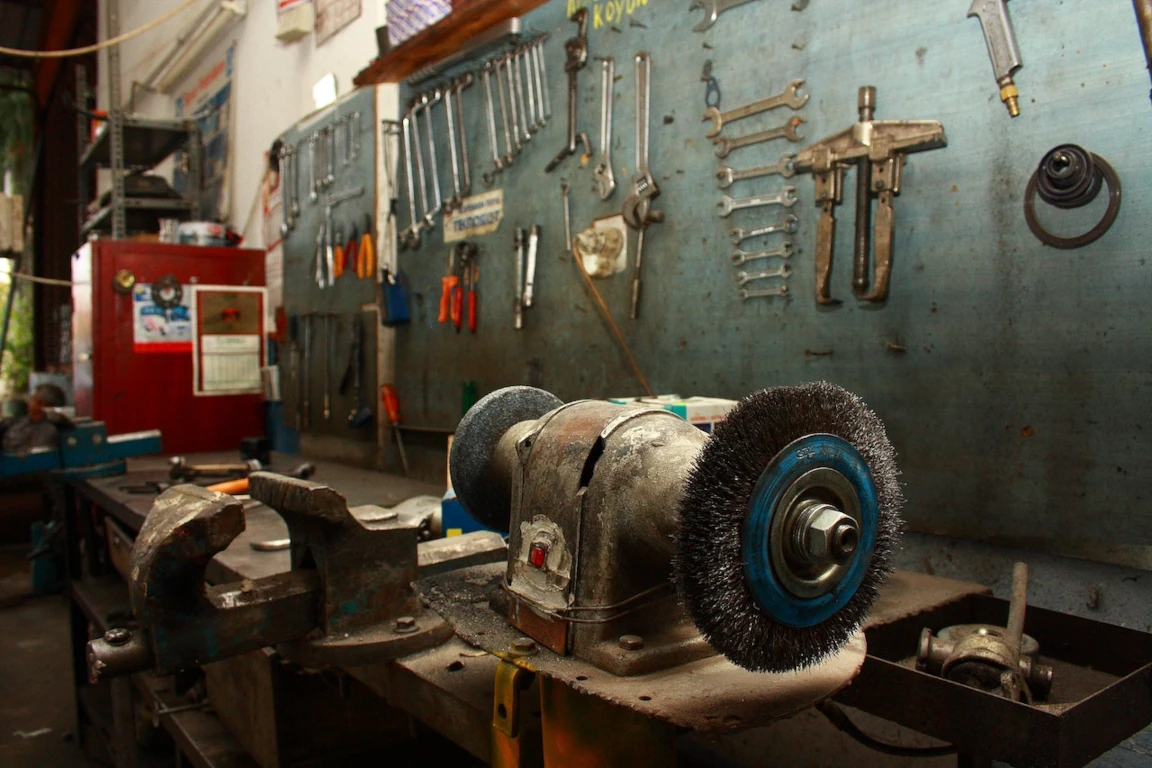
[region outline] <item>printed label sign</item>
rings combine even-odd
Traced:
[[[498,229],[503,213],[503,188],[493,190],[471,197],[465,198],[460,209],[443,215],[443,241],[448,243],[493,233]]]
[[[192,348],[192,328],[188,303],[188,297],[184,296],[180,305],[167,309],[158,306],[153,302],[150,285],[138,284],[133,287],[133,340],[135,352],[190,352]]]

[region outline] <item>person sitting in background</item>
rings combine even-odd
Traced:
[[[28,414],[0,421],[0,444],[4,453],[25,454],[37,448],[54,448],[58,446],[58,429],[70,427],[70,422],[66,417],[54,410],[66,404],[66,396],[61,388],[53,384],[40,384],[28,398]]]

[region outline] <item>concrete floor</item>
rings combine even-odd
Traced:
[[[73,686],[68,632],[69,610],[65,596],[29,597],[29,565],[22,548],[0,550],[0,706],[0,765],[12,768],[41,767],[79,768],[93,765],[83,756],[74,733]]]

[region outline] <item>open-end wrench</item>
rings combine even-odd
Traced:
[[[330,186],[335,182],[335,141],[336,133],[335,126],[329,126],[324,129],[327,139],[327,144],[325,148],[325,152],[327,163],[327,173],[324,182],[325,189]]]
[[[432,212],[439,212],[449,210],[442,196],[439,179],[439,173],[433,129],[432,112],[432,106],[443,99],[443,92],[438,88],[431,99],[426,93],[420,96],[425,116],[427,145],[429,156],[430,173],[434,198]]]
[[[793,79],[781,94],[777,95],[754,102],[745,106],[722,112],[714,107],[708,107],[704,114],[703,121],[712,120],[712,125],[706,136],[711,137],[718,135],[726,123],[734,121],[782,106],[787,106],[794,110],[798,110],[805,105],[809,98],[809,94],[799,95],[798,90],[804,84],[804,79]]]
[[[795,188],[791,186],[785,186],[781,192],[770,195],[755,196],[738,199],[734,199],[725,194],[718,203],[719,216],[727,218],[734,210],[771,205],[778,205],[788,208],[792,207],[797,201]]]
[[[746,230],[736,227],[730,229],[730,238],[734,245],[738,245],[745,239],[779,232],[788,233],[794,233],[797,227],[798,219],[794,214],[788,214],[783,220],[777,223],[750,230]]]
[[[514,128],[515,118],[511,113],[504,76],[501,73],[502,60],[498,58],[493,60],[493,71],[496,79],[502,123],[505,140],[506,152],[504,156],[504,167],[510,166],[513,162],[514,155],[520,152],[520,147],[518,131]]]
[[[495,122],[495,113],[491,88],[491,74],[493,67],[493,62],[487,61],[482,70],[482,77],[484,86],[488,135],[493,161],[493,168],[483,174],[482,178],[485,185],[490,186],[494,183],[496,175],[501,173],[504,167],[504,160],[499,151]]]
[[[784,265],[771,269],[755,273],[750,273],[743,271],[738,272],[736,275],[737,284],[742,286],[751,281],[763,279],[783,278],[787,279],[791,274],[792,270],[790,265],[784,263]]]
[[[430,231],[434,228],[434,216],[437,211],[430,207],[427,191],[426,174],[421,146],[418,115],[419,111],[426,108],[426,103],[422,101],[415,101],[409,111],[411,122],[411,144],[416,162],[418,183],[420,188],[422,217],[420,226],[424,229]]]
[[[721,13],[752,1],[750,0],[693,0],[689,10],[703,9],[706,13],[706,17],[692,28],[694,32],[704,32],[713,25]]]
[[[535,40],[527,46],[527,54],[533,76],[533,80],[535,84],[539,121],[538,127],[542,127],[546,124],[548,116],[545,109],[545,101],[540,62],[539,50],[542,42],[541,40]]]
[[[731,150],[755,144],[780,138],[785,138],[792,142],[799,142],[805,137],[796,130],[806,121],[801,117],[793,116],[782,126],[741,137],[732,138],[724,137],[714,137],[710,140],[717,146],[716,156],[722,158],[727,156]]]
[[[785,178],[790,178],[796,174],[792,164],[796,154],[783,154],[776,163],[756,167],[742,171],[738,171],[723,165],[716,174],[721,189],[726,189],[736,181],[770,175],[779,175]]]
[[[541,226],[537,224],[530,228],[527,241],[527,258],[524,284],[523,303],[525,308],[533,307],[535,275],[536,271],[538,245],[541,232]]]
[[[463,111],[463,90],[474,83],[474,75],[470,72],[462,76],[454,83],[453,87],[456,93],[456,110],[457,128],[459,139],[461,170],[461,194],[466,197],[471,192],[470,169],[466,124]]]
[[[354,161],[358,159],[360,151],[360,126],[361,112],[355,111],[351,114],[350,125],[350,160]]]
[[[607,200],[614,192],[616,185],[611,157],[611,132],[614,78],[614,59],[609,57],[602,60],[602,86],[600,141],[601,151],[599,160],[592,174],[596,190],[602,200]]]
[[[506,80],[505,85],[507,89],[511,128],[517,152],[522,151],[522,140],[520,116],[520,105],[518,101],[517,82],[513,69],[514,63],[510,54],[506,53],[501,60]]]
[[[406,185],[408,194],[409,226],[401,231],[398,235],[398,243],[401,248],[419,248],[422,228],[421,221],[417,216],[413,174],[414,170],[412,153],[411,124],[411,111],[402,117],[401,124],[401,130],[405,159]]]
[[[527,129],[530,133],[534,133],[539,129],[540,121],[536,103],[534,84],[528,62],[527,47],[523,46],[518,48],[515,54],[518,69],[527,98],[528,112]]]
[[[751,290],[744,288],[738,289],[738,295],[741,299],[746,301],[750,298],[769,297],[779,296],[786,297],[789,295],[789,290],[787,285],[783,285],[774,288]]]
[[[514,50],[508,54],[508,65],[512,80],[514,99],[517,104],[521,136],[524,142],[530,141],[532,137],[530,126],[529,106],[526,97],[522,75],[517,52]]]
[[[551,172],[566,158],[577,152],[577,137],[581,141],[588,156],[593,152],[587,133],[577,132],[578,76],[578,72],[586,65],[588,54],[586,37],[588,12],[586,8],[581,8],[569,19],[578,25],[577,35],[565,41],[566,61],[565,66],[568,82],[568,127],[567,144],[545,168],[545,172]]]
[[[292,219],[293,229],[298,220],[300,212],[299,195],[299,149],[298,145],[290,145],[289,150],[290,184],[289,188],[290,196],[290,214]]]
[[[280,232],[282,238],[286,237],[292,228],[290,209],[288,197],[288,184],[290,171],[289,164],[289,151],[287,145],[282,144],[277,154],[279,174],[279,184],[281,196],[282,220]]]
[[[309,177],[310,188],[309,197],[309,201],[314,204],[317,201],[319,193],[317,174],[317,147],[319,139],[319,133],[315,130],[308,139]]]
[[[777,258],[790,259],[793,254],[793,246],[791,241],[784,241],[779,247],[755,252],[745,252],[741,250],[736,250],[731,256],[731,260],[734,266],[739,266],[751,261],[773,258]]]
[[[453,87],[448,87],[443,90],[443,94],[449,143],[453,191],[452,197],[445,202],[445,210],[455,210],[462,206],[461,184],[456,136],[456,126],[455,111],[453,105]]]
[[[540,76],[540,92],[542,93],[543,105],[543,114],[546,121],[552,114],[550,103],[550,98],[549,85],[547,77],[546,60],[543,49],[545,43],[548,38],[548,34],[537,40],[534,46],[534,51],[537,61],[537,65]]]

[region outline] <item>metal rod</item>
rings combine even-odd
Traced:
[[[1028,581],[1028,567],[1026,563],[1018,562],[1014,564],[1012,588],[1006,631],[1006,641],[1017,653],[1021,647],[1026,609]]]

